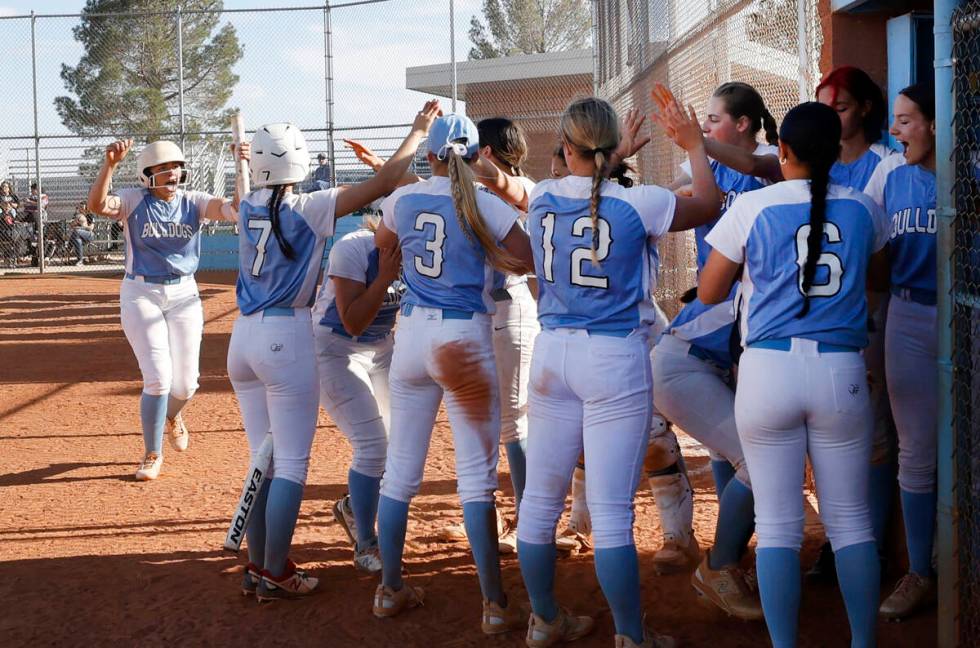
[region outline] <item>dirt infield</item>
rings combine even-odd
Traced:
[[[235,309],[233,281],[226,276],[199,277],[205,312],[201,388],[185,415],[192,433],[189,451],[180,455],[166,448],[163,474],[157,482],[136,483],[132,476],[142,452],[138,413],[139,372],[118,321],[118,278],[52,277],[0,279],[0,602],[0,634],[4,646],[202,645],[395,646],[430,648],[445,646],[524,646],[521,633],[486,640],[478,631],[480,597],[467,547],[439,543],[435,531],[461,516],[455,489],[451,445],[444,415],[438,420],[421,495],[412,503],[406,559],[413,582],[427,587],[426,606],[391,620],[376,620],[369,611],[376,580],[352,569],[346,536],[330,515],[331,502],[344,494],[350,447],[323,412],[321,418],[292,557],[321,578],[321,593],[307,600],[260,606],[238,593],[241,560],[220,549],[247,463],[246,443],[237,406],[224,366]],[[763,624],[728,619],[718,611],[698,605],[687,575],[656,577],[647,557],[660,543],[660,531],[648,488],[637,497],[637,522],[645,607],[656,628],[677,636],[681,645],[731,648],[769,645]],[[594,574],[591,554],[561,560],[557,583],[562,601],[575,610],[598,614],[598,633],[574,646],[612,646],[612,621]],[[835,586],[804,586],[801,647],[848,646],[847,621]],[[704,547],[713,535],[716,503],[705,451],[685,440],[685,452],[695,489],[696,534]],[[880,624],[879,646],[934,646],[935,615],[929,613],[900,624]],[[502,559],[508,590],[524,599],[517,558]],[[803,563],[811,562],[819,541],[819,523],[810,511]],[[509,479],[502,475],[504,509],[513,509]]]

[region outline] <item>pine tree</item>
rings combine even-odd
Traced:
[[[584,48],[589,45],[591,33],[591,14],[588,0],[483,0],[483,20],[476,16],[471,17],[469,36],[474,45],[469,54],[469,59],[486,59],[512,55],[540,53]]]

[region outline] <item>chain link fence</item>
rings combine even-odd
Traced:
[[[86,213],[84,203],[108,142],[131,136],[140,145],[159,138],[179,142],[188,160],[190,188],[230,197],[235,170],[226,149],[231,138],[227,113],[234,108],[241,109],[249,133],[264,122],[291,121],[305,132],[311,152],[310,176],[300,189],[309,191],[325,184],[357,182],[370,173],[340,141],[356,138],[385,158],[396,149],[426,96],[406,89],[405,68],[446,62],[450,57],[452,38],[449,2],[419,4],[404,0],[358,0],[307,7],[31,15],[0,17],[0,76],[5,79],[5,118],[0,125],[0,176],[11,188],[9,199],[0,198],[0,273],[121,268],[125,253],[119,224]],[[236,268],[238,242],[229,226],[210,226],[202,242],[202,268]],[[114,188],[136,186],[135,169],[122,166],[115,173]],[[338,236],[358,226],[359,217],[339,221]],[[79,234],[80,213],[93,225],[92,235]],[[43,194],[31,203],[27,199],[35,182]],[[428,172],[422,158],[414,170]]]
[[[980,633],[980,526],[980,368],[980,2],[974,0],[964,4],[954,16],[954,75],[956,106],[954,121],[954,152],[955,160],[954,201],[956,216],[953,224],[952,277],[952,354],[953,374],[952,415],[954,446],[955,494],[954,509],[955,515],[957,567],[958,629],[960,645],[974,645]]]
[[[681,102],[693,105],[702,117],[713,90],[726,81],[747,81],[759,91],[777,122],[791,107],[811,97],[819,78],[819,55],[823,37],[818,12],[819,0],[599,0],[596,4],[595,38],[599,44],[595,65],[599,94],[613,103],[620,115],[635,107],[649,115],[653,107],[649,92],[658,81],[670,87]],[[693,236],[689,234],[670,234],[660,243],[662,270],[659,282],[658,302],[672,315],[677,309],[677,297],[696,282],[696,269]],[[637,171],[643,181],[666,185],[672,181],[685,157],[667,138],[657,137],[636,158]]]

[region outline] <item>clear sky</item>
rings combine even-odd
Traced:
[[[427,97],[405,89],[405,68],[450,61],[449,0],[393,0],[379,4],[333,9],[332,14],[335,127],[408,123]],[[228,105],[242,108],[248,130],[268,121],[290,121],[306,129],[325,127],[326,117],[323,9],[301,11],[226,13],[222,20],[235,26],[245,54],[233,69],[241,78]],[[33,132],[30,19],[4,19],[0,21],[0,77],[4,86],[4,119],[0,121],[0,136],[30,136]],[[68,134],[54,109],[53,98],[67,93],[60,77],[61,64],[76,65],[83,50],[71,33],[78,18],[37,18],[38,121],[41,135]],[[0,0],[0,16],[28,15],[32,9],[39,14],[78,13],[85,5],[84,0]],[[455,39],[457,60],[465,60],[470,45],[467,34],[471,15],[480,12],[481,0],[455,0]],[[316,0],[224,0],[225,9],[316,7]],[[0,156],[14,147],[30,145],[25,141],[0,143]],[[66,140],[45,140],[49,143],[72,144]],[[373,131],[357,131],[356,136],[369,136]],[[348,0],[333,0],[334,6]]]

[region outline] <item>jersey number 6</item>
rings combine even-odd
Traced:
[[[430,264],[426,264],[421,256],[415,256],[414,261],[415,271],[422,275],[433,278],[437,278],[441,276],[444,259],[443,246],[446,236],[446,227],[444,218],[440,214],[422,212],[417,215],[414,226],[415,231],[425,231],[427,225],[433,226],[433,239],[425,241],[425,249],[432,255]]]
[[[570,284],[591,288],[609,289],[609,277],[582,274],[582,264],[586,261],[591,261],[592,256],[591,247],[577,247],[572,250],[570,264]],[[542,219],[542,247],[544,252],[543,271],[545,280],[554,284],[554,238],[556,223],[556,213],[548,212]],[[599,263],[608,257],[612,240],[610,223],[601,217],[597,219],[599,232],[596,258]],[[584,237],[586,230],[592,232],[591,216],[581,216],[572,223],[571,234],[575,237]]]
[[[830,297],[835,295],[841,290],[841,279],[844,271],[841,260],[837,255],[830,252],[823,252],[818,259],[816,268],[827,267],[827,279],[824,283],[811,285],[808,293],[809,297]],[[804,294],[803,288],[804,270],[809,250],[807,240],[812,227],[808,224],[804,224],[797,230],[796,239],[798,274],[798,288],[801,294]],[[837,225],[831,222],[825,222],[823,227],[824,235],[829,243],[841,243],[840,231]]]

